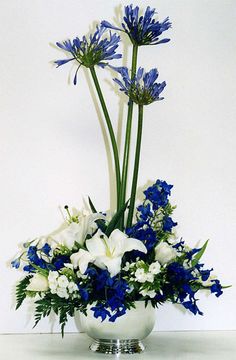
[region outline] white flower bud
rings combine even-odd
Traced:
[[[162,242],[156,246],[155,251],[155,260],[159,260],[157,261],[162,265],[168,263],[177,257],[177,251],[173,247],[169,245],[165,242]]]
[[[26,290],[31,291],[40,291],[38,292],[46,291],[50,288],[49,287],[48,281],[46,277],[38,273],[36,273],[30,280],[30,282],[26,289]]]

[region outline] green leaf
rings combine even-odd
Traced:
[[[222,286],[222,289],[224,289],[232,287],[232,285],[228,285],[226,286]]]
[[[35,311],[35,321],[34,328],[42,318],[43,317],[48,317],[52,309],[52,300],[46,296],[42,299],[38,300],[35,302],[36,306]]]
[[[99,219],[95,221],[99,227],[103,232],[105,232],[107,228],[104,222],[104,220]],[[88,197],[89,204],[91,209],[93,213],[98,213],[90,197]]]
[[[33,276],[34,275],[29,275],[27,276],[17,284],[16,289],[16,310],[20,307],[27,295],[27,293],[26,289],[30,282],[30,280]]]
[[[34,267],[37,271],[37,272],[45,277],[47,277],[49,273],[49,270],[45,269],[43,269],[39,266],[35,265],[35,264],[30,262],[30,265]]]
[[[191,263],[191,264],[193,267],[198,263],[205,251],[208,244],[208,240],[209,241],[208,239],[202,247],[200,251],[196,254]]]
[[[90,207],[93,213],[97,213],[97,211],[90,197],[88,195],[88,199]]]
[[[116,213],[113,217],[109,224],[108,224],[107,228],[105,232],[105,233],[108,237],[114,229],[115,229],[117,224],[118,224],[126,209],[129,201],[127,201]]]

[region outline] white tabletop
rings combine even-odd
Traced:
[[[194,359],[236,360],[236,331],[213,331],[209,332],[153,332],[144,342],[146,349],[142,354],[128,355],[121,355],[119,359],[142,360],[155,359],[157,360],[166,359],[196,360]],[[26,334],[18,335],[0,335],[0,360],[6,360],[76,360],[81,359],[85,360],[96,359],[107,359],[116,358],[116,355],[104,355],[91,352],[88,348],[91,341],[85,334],[66,334],[63,340],[59,334],[38,334],[30,335]]]

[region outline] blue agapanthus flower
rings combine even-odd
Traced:
[[[72,57],[67,59],[54,61],[58,67],[75,59],[79,64],[75,74],[74,81],[75,86],[77,82],[77,73],[81,65],[89,68],[97,65],[103,67],[107,65],[108,60],[118,59],[123,56],[120,54],[116,54],[116,50],[119,44],[120,37],[115,34],[110,33],[109,38],[105,37],[104,39],[103,35],[107,28],[98,26],[94,34],[90,34],[89,38],[83,36],[81,41],[78,37],[72,40],[67,40],[61,43],[57,42],[56,45],[61,49],[65,51],[70,53]]]
[[[129,72],[127,67],[111,67],[115,70],[122,76],[123,82],[118,79],[112,79],[120,86],[120,90],[124,92],[131,100],[137,104],[142,105],[146,105],[150,104],[155,101],[162,100],[165,98],[160,97],[161,92],[163,91],[166,85],[166,82],[159,83],[155,82],[159,76],[157,69],[153,69],[148,72],[144,72],[144,69],[140,67],[134,77],[131,79]]]
[[[127,33],[132,43],[138,45],[154,45],[168,42],[171,39],[166,38],[159,40],[160,35],[171,27],[168,16],[162,23],[154,19],[154,15],[156,14],[156,10],[149,7],[147,7],[143,16],[139,16],[139,8],[137,5],[134,9],[132,4],[124,7],[124,15],[123,19],[122,28],[117,27],[113,25],[107,21],[102,21],[101,25],[106,28],[121,31]]]

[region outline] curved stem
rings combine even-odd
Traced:
[[[90,70],[94,83],[100,102],[104,115],[109,133],[113,151],[114,162],[115,166],[116,181],[117,209],[118,211],[120,207],[120,191],[121,179],[120,170],[119,157],[117,145],[112,125],[108,111],[106,105],[101,89],[99,83],[94,67],[91,67]]]
[[[128,111],[127,119],[126,130],[125,142],[123,159],[122,176],[121,184],[120,199],[120,203],[122,207],[125,202],[126,200],[126,196],[127,178],[128,172],[129,158],[130,146],[131,130],[132,126],[133,106],[133,101],[129,100]],[[132,62],[131,75],[131,79],[133,79],[136,73],[137,65],[138,46],[133,44]],[[123,231],[124,223],[124,217],[123,215],[122,220],[121,228]]]
[[[127,222],[127,227],[131,227],[132,225],[133,214],[134,210],[136,194],[137,186],[138,174],[140,157],[141,143],[142,135],[143,115],[143,105],[139,105],[138,122],[137,138],[135,155],[135,159],[133,175],[132,186],[131,191],[130,204]]]

